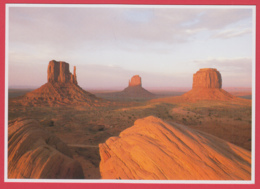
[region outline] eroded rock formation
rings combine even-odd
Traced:
[[[175,123],[170,124],[158,118],[150,116],[146,118],[137,120],[133,126],[120,133],[119,137],[111,137],[104,143],[99,145],[101,158],[100,167],[101,175],[103,179],[144,179],[167,180],[247,180],[251,179],[251,153],[244,149],[208,134],[193,130],[183,125]]]
[[[134,75],[129,82],[129,86],[122,91],[123,92],[118,93],[119,98],[120,97],[129,98],[151,98],[155,96],[154,94],[148,91],[142,87],[141,77],[138,75]]]
[[[220,72],[216,70],[218,69],[212,68],[203,68],[196,72],[193,76],[193,81],[192,90],[182,95],[182,99],[185,101],[189,101],[208,100],[217,100],[226,101],[236,99],[236,97],[234,96],[222,89],[222,78]]]
[[[77,84],[76,73],[76,68],[74,65],[74,72],[72,75],[71,72],[69,70],[69,64],[65,62],[62,61],[58,62],[54,60],[53,60],[49,62],[47,73],[47,81],[53,83],[57,82],[60,83],[72,83]]]
[[[39,88],[24,95],[24,96],[12,99],[9,103],[18,103],[27,106],[50,106],[71,105],[97,106],[101,106],[105,103],[109,103],[84,90],[78,85],[76,73],[76,67],[74,66],[73,74],[70,73],[69,68],[69,64],[65,62],[52,60],[49,63],[47,71],[48,75],[47,76],[47,83],[43,85]]]
[[[78,161],[73,160],[72,156],[67,145],[54,135],[48,132],[41,128],[40,123],[35,120],[31,119],[20,118],[8,124],[8,179],[17,178],[30,178],[63,179],[83,179],[84,177],[83,171],[81,166]]]
[[[103,93],[97,94],[97,95],[102,98],[112,99],[112,100],[116,98],[118,100],[125,100],[125,99],[129,100],[129,99],[133,100],[137,100],[150,99],[155,97],[156,95],[150,92],[142,87],[141,77],[138,75],[134,75],[131,79],[130,81],[129,79],[128,87],[126,87],[123,91],[111,93]]]
[[[129,87],[136,86],[142,86],[141,81],[141,77],[138,75],[134,75],[129,82]]]
[[[200,88],[218,88],[218,89],[222,88],[222,80],[221,75],[219,71],[216,70],[218,69],[212,68],[203,68],[205,69],[201,69],[194,74],[193,77],[193,89]]]

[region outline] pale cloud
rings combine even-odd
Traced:
[[[220,69],[224,71],[228,71],[232,72],[232,71],[251,72],[252,70],[252,59],[247,57],[239,57],[237,58],[210,58],[202,60],[196,60],[193,62],[197,64],[201,67],[212,67]]]
[[[219,38],[226,39],[236,37],[238,37],[245,34],[248,34],[252,32],[252,29],[250,28],[239,29],[235,28],[236,29],[229,29],[222,31],[221,31],[211,37],[214,38]]]
[[[237,59],[238,64],[230,63],[236,58],[228,57],[222,60],[218,58],[226,51],[223,47],[228,46],[232,51],[232,56],[238,57],[242,50],[247,56],[251,42],[245,38],[241,41],[241,36],[250,38],[252,34],[252,10],[248,8],[223,8],[175,8],[155,7],[131,8],[127,6],[119,8],[113,7],[96,7],[61,8],[47,7],[10,7],[9,12],[9,45],[10,85],[15,85],[15,82],[22,84],[30,81],[29,77],[24,77],[18,73],[30,74],[32,70],[42,72],[40,80],[35,71],[31,76],[32,85],[40,85],[46,81],[46,71],[48,62],[53,59],[65,61],[78,67],[78,80],[83,86],[92,88],[105,86],[124,87],[132,75],[138,74],[143,75],[145,86],[176,86],[181,85],[190,86],[192,81],[192,73],[186,63],[195,60],[196,65],[205,66],[218,66],[225,71],[232,69],[242,73],[240,68],[245,67],[247,60]],[[237,48],[228,40],[236,38],[237,44],[244,44]],[[212,59],[204,60],[207,54],[212,55]],[[187,73],[177,74],[181,70],[188,70]],[[209,52],[209,47],[216,47]]]
[[[237,9],[233,10],[227,9],[184,9],[180,8],[168,9],[157,9],[115,8],[38,8],[10,8],[10,42],[20,43],[18,42],[31,43],[40,46],[54,46],[63,49],[66,47],[72,49],[80,48],[82,45],[87,44],[91,45],[91,41],[103,45],[109,45],[113,41],[119,40],[126,41],[125,46],[128,43],[136,43],[136,40],[148,43],[163,42],[167,44],[187,42],[189,38],[203,30],[219,30],[223,29],[227,26],[248,18],[252,15],[251,10]]]

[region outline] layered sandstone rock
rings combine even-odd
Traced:
[[[136,86],[142,86],[141,81],[141,77],[138,75],[134,75],[129,82],[129,87]]]
[[[192,90],[181,96],[182,100],[187,101],[209,100],[217,100],[226,101],[236,99],[236,97],[234,96],[222,89],[222,78],[220,72],[216,70],[218,69],[212,68],[203,68],[196,72],[193,76],[193,81]]]
[[[99,145],[101,158],[100,167],[101,175],[103,179],[142,179],[165,180],[251,180],[251,153],[248,151],[211,135],[196,131],[182,125],[175,123],[170,124],[158,118],[150,116],[146,118],[137,120],[133,126],[120,133],[119,137],[111,137],[104,143]]]
[[[49,106],[72,105],[96,106],[102,106],[102,103],[108,103],[103,100],[98,98],[94,95],[84,90],[78,85],[76,73],[76,67],[74,66],[73,74],[70,73],[69,68],[69,64],[65,62],[52,60],[49,63],[47,71],[48,75],[47,76],[47,83],[43,85],[39,88],[24,95],[24,96],[16,98],[11,100],[10,103],[18,103],[25,106]]]
[[[218,69],[212,68],[203,68],[205,69],[201,69],[194,74],[193,77],[193,89],[200,88],[218,88],[218,89],[222,88],[222,80],[221,75],[219,71],[216,70]]]
[[[54,135],[44,130],[36,120],[20,118],[11,122],[8,127],[8,179],[17,178],[33,178],[40,179],[38,178],[53,179],[83,179],[84,177],[83,171],[81,165],[77,161],[73,160],[72,156],[67,145]]]
[[[74,74],[71,74],[70,70],[69,72],[69,64],[65,62],[62,61],[58,62],[54,60],[53,60],[49,62],[47,73],[47,81],[53,83],[57,82],[62,83],[72,83],[77,84],[76,73],[76,68],[74,65]]]

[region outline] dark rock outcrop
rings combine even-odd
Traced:
[[[74,65],[74,74],[71,74],[70,70],[69,72],[69,64],[65,62],[62,61],[58,62],[54,60],[53,60],[49,62],[47,73],[47,81],[53,83],[57,82],[60,83],[72,83],[77,84],[76,73],[76,68]]]
[[[251,180],[251,152],[225,141],[208,134],[193,130],[190,128],[177,123],[168,123],[158,118],[150,116],[142,119],[138,119],[133,126],[120,133],[119,137],[111,137],[104,143],[99,145],[101,158],[100,167],[101,175],[103,179],[119,179],[174,180]]]
[[[16,120],[9,123],[8,128],[8,179],[17,178],[33,178],[37,179],[41,178],[48,179],[83,179],[84,177],[83,171],[80,163],[74,160],[70,151],[67,145],[54,135],[48,132],[41,127],[40,123],[32,119],[20,118]]]

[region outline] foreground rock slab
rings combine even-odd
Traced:
[[[42,178],[47,179],[83,179],[84,177],[83,171],[81,165],[76,161],[72,159],[72,156],[67,145],[54,135],[44,130],[36,120],[30,119],[24,119],[20,118],[16,120],[9,123],[8,130],[8,179],[19,178],[31,178],[38,179]]]
[[[100,167],[101,175],[103,179],[119,179],[174,180],[251,180],[251,152],[225,141],[208,134],[193,130],[185,126],[175,123],[170,124],[156,117],[151,116],[137,120],[133,126],[120,133],[119,137],[111,137],[104,143],[99,145],[101,158]]]

